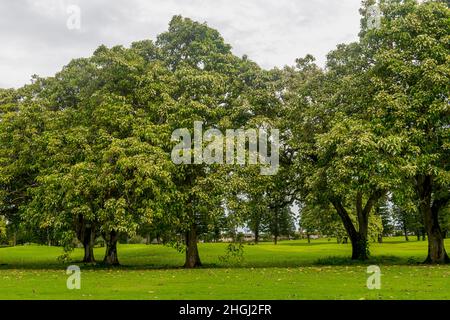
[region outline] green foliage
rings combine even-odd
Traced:
[[[238,243],[231,243],[227,245],[226,250],[226,254],[221,256],[219,256],[219,261],[225,264],[229,265],[240,264],[243,262],[244,258],[244,246],[241,241]]]
[[[2,216],[0,216],[0,245],[5,243],[7,240],[7,226],[6,219]]]
[[[174,15],[167,30],[155,40],[135,41],[130,48],[100,46],[91,57],[74,59],[53,77],[41,78],[34,76],[31,84],[18,89],[0,89],[0,238],[6,228],[21,240],[54,243],[70,251],[91,231],[93,240],[99,236],[117,241],[111,234],[154,236],[183,251],[199,239],[219,239],[225,231],[235,236],[239,227],[247,227],[257,235],[261,230],[274,236],[293,235],[296,217],[289,207],[296,201],[301,207],[300,228],[340,238],[346,233],[363,253],[354,256],[365,258],[369,242],[392,232],[394,220],[408,232],[425,228],[432,233],[431,224],[440,225],[444,234],[448,231],[448,204],[450,200],[450,116],[448,98],[450,87],[449,35],[450,19],[448,7],[440,1],[363,0],[360,38],[354,43],[338,45],[327,57],[326,68],[319,68],[311,54],[296,60],[296,66],[265,71],[246,57],[236,57],[218,31],[187,18]],[[193,121],[202,121],[205,129],[280,129],[280,168],[275,176],[260,176],[258,166],[200,164],[175,166],[170,158],[172,148],[171,131],[185,127],[192,133]],[[366,12],[375,4],[379,5],[382,15],[379,28],[369,28]],[[230,247],[231,255],[238,255],[240,248]],[[391,202],[394,208],[391,213],[386,204]]]

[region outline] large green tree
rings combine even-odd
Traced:
[[[402,142],[402,163],[398,170],[403,176],[405,182],[413,185],[417,195],[419,209],[422,215],[428,238],[428,255],[426,261],[432,263],[440,263],[449,261],[444,245],[442,229],[439,223],[439,216],[450,200],[450,167],[449,160],[450,118],[448,94],[450,90],[450,57],[449,53],[450,21],[450,11],[446,2],[436,1],[419,2],[412,0],[380,1],[379,7],[382,14],[380,27],[363,29],[360,42],[367,48],[371,63],[370,73],[375,96],[376,106],[372,111],[384,128]]]

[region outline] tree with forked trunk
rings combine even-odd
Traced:
[[[433,183],[433,177],[429,176],[418,175],[415,179],[416,185],[416,189],[419,201],[419,209],[423,216],[425,228],[428,235],[428,254],[425,263],[449,263],[450,259],[446,251],[444,244],[444,235],[440,226],[439,219],[439,213],[450,201],[450,192],[438,192],[441,190],[436,190],[436,183]]]
[[[331,202],[342,221],[344,226],[351,241],[352,247],[352,260],[366,260],[369,256],[368,240],[369,220],[369,216],[372,209],[378,200],[382,197],[384,193],[380,191],[370,194],[364,206],[363,203],[363,193],[357,192],[354,207],[356,211],[357,222],[356,227],[347,210],[344,206],[342,200],[338,199],[332,199]]]
[[[82,262],[87,263],[95,263],[94,250],[96,235],[97,235],[95,223],[88,221],[84,219],[83,215],[79,215],[78,220],[76,224],[76,230],[77,238],[83,246],[84,252],[84,256]]]
[[[108,233],[103,233],[103,237],[106,243],[106,248],[105,255],[103,260],[103,264],[110,266],[116,266],[120,264],[119,261],[117,252],[118,234],[116,231],[113,230]]]
[[[450,168],[450,116],[448,98],[450,90],[450,69],[448,47],[450,12],[444,1],[430,1],[422,2],[410,1],[383,1],[378,5],[381,13],[380,25],[375,29],[366,28],[361,35],[361,42],[366,45],[367,56],[371,58],[372,64],[368,72],[373,80],[373,95],[379,107],[376,113],[379,123],[383,123],[387,133],[402,141],[403,146],[398,153],[401,160],[398,170],[402,177],[402,182],[415,189],[418,205],[428,237],[428,248],[427,263],[444,263],[449,261],[444,245],[442,229],[440,225],[440,216],[449,200],[450,184],[449,172]]]
[[[317,67],[310,56],[298,60],[296,69],[287,71],[292,83],[287,87],[286,102],[290,113],[288,120],[291,124],[292,137],[288,144],[295,150],[294,166],[298,169],[297,175],[298,183],[301,187],[299,196],[304,202],[312,204],[332,204],[341,220],[352,243],[352,258],[364,260],[368,258],[368,234],[370,214],[376,203],[398,180],[396,170],[399,160],[394,156],[395,149],[390,150],[392,142],[377,128],[378,124],[374,121],[370,108],[374,104],[369,90],[370,80],[364,69],[368,63],[362,59],[363,47],[357,43],[342,45],[328,55],[328,70],[322,70]],[[355,214],[350,214],[347,208],[352,208]]]

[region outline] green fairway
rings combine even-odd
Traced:
[[[19,246],[0,249],[0,299],[7,299],[450,299],[450,266],[426,266],[419,264],[426,254],[426,242],[404,242],[398,239],[389,239],[382,244],[371,244],[372,260],[364,264],[349,261],[350,245],[338,245],[333,241],[317,240],[309,244],[304,241],[285,241],[275,245],[268,243],[244,246],[244,260],[240,263],[224,263],[218,258],[225,254],[226,244],[199,244],[204,267],[196,270],[186,270],[179,267],[183,264],[183,255],[171,248],[157,245],[120,245],[119,258],[122,264],[120,268],[106,269],[79,264],[81,268],[81,290],[67,290],[65,268],[82,257],[82,250],[76,250],[72,257],[73,262],[63,264],[56,259],[61,253],[61,248],[41,246]],[[379,265],[382,273],[380,290],[368,290],[366,286],[367,275],[366,270],[368,264]],[[97,248],[95,254],[100,261],[105,248]]]

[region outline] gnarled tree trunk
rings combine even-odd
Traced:
[[[447,203],[447,200],[443,201],[436,199],[432,200],[432,189],[433,189],[431,176],[418,176],[416,179],[416,190],[419,197],[419,208],[423,216],[424,220],[425,229],[428,236],[428,254],[425,263],[448,263],[450,260],[445,249],[444,242],[444,238],[439,223],[438,217],[439,209]]]
[[[83,263],[91,263],[95,262],[95,259],[93,249],[95,244],[95,240],[96,234],[95,224],[89,221],[85,220],[83,216],[79,214],[78,218],[77,229],[77,236],[78,240],[82,243],[84,250],[84,254]]]
[[[84,234],[83,240],[84,254],[83,262],[87,263],[91,263],[95,262],[94,251],[93,251],[95,244],[95,238],[96,236],[95,227],[91,225],[88,227],[86,227]]]
[[[197,225],[193,224],[190,229],[190,230],[186,232],[186,257],[184,267],[187,268],[194,268],[202,265],[201,264],[201,263],[198,250],[198,246],[197,244],[198,240],[196,226]]]
[[[106,243],[106,249],[105,256],[103,262],[104,264],[113,266],[115,265],[119,265],[118,255],[117,254],[117,250],[118,234],[117,232],[113,230],[108,234],[103,234],[103,238],[105,239]]]
[[[362,194],[358,192],[356,196],[356,213],[358,221],[358,231],[355,227],[347,211],[339,199],[333,199],[331,202],[335,208],[343,223],[352,245],[352,260],[367,260],[369,256],[368,243],[368,221],[370,212],[376,201],[385,193],[381,191],[376,191],[371,194],[364,207],[362,203]]]

